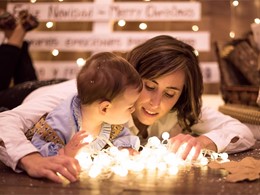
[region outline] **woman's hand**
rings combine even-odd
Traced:
[[[192,136],[188,134],[178,134],[178,135],[171,138],[170,138],[169,142],[171,143],[170,146],[170,150],[175,153],[179,155],[185,160],[186,160],[188,156],[189,159],[195,160],[197,159],[203,147],[202,143],[197,140],[197,138]]]
[[[56,173],[58,173],[67,179],[68,181],[73,182],[77,181],[80,170],[80,166],[77,160],[73,158],[64,155],[60,155],[48,157],[44,157],[42,156],[38,153],[32,153],[28,155],[19,160],[18,166],[27,172],[28,175],[35,178],[46,178],[58,183],[62,183],[65,181]]]
[[[87,131],[80,131],[76,133],[72,138],[59,152],[60,156],[61,155],[63,154],[71,157],[75,157],[79,150],[83,147],[89,144],[88,142],[84,142],[83,140],[89,136],[86,132]]]
[[[207,137],[202,135],[197,137],[194,137],[188,134],[179,134],[169,139],[170,143],[171,143],[170,150],[175,153],[180,154],[183,159],[186,160],[188,156],[193,160],[196,160],[198,157],[200,153],[203,148],[211,150],[217,152],[217,147],[215,143],[210,139]]]

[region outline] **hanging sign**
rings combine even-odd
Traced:
[[[27,9],[31,13],[37,16],[40,21],[51,21],[55,22],[62,21],[101,21],[118,20],[123,19],[129,21],[198,21],[201,19],[201,6],[200,2],[183,2],[178,2],[113,2],[109,4],[87,3],[74,2],[66,3],[33,3],[7,3],[7,10],[12,13],[17,14],[20,10]]]
[[[64,31],[62,32],[31,32],[27,34],[26,39],[31,42],[31,49],[35,51],[43,51],[41,50],[49,51],[53,49],[56,49],[64,51],[124,51],[128,51],[139,44],[153,37],[160,35],[169,35],[178,39],[193,46],[196,50],[205,52],[210,50],[210,33],[206,31],[196,32],[185,31],[171,32],[130,32],[115,32],[107,34],[102,34],[87,32],[72,32]]]
[[[36,70],[37,74],[39,80],[43,80],[58,79],[62,78],[71,79],[76,78],[77,75],[80,69],[81,68],[77,65],[75,61],[35,61],[34,66]],[[218,66],[217,62],[202,62],[201,61],[200,66],[203,76],[203,82],[206,83],[218,83],[220,80],[220,75]]]
[[[220,80],[220,76],[219,67],[217,62],[200,62],[200,66],[203,77],[203,82],[206,83],[218,83]]]
[[[60,79],[64,78],[67,79],[74,79],[78,73],[80,69],[80,68],[76,63],[75,61],[35,61],[34,67],[35,67],[38,79],[41,80]]]

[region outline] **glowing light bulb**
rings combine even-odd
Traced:
[[[204,166],[205,165],[207,165],[209,161],[206,157],[202,157],[200,160],[200,164]]]
[[[167,164],[164,162],[160,162],[159,164],[158,162],[157,168],[158,166],[158,170],[163,171],[167,170]]]
[[[164,132],[162,135],[163,140],[168,140],[170,136],[171,135],[167,132]]]
[[[223,153],[219,154],[219,155],[222,160],[227,160],[228,158],[228,154],[226,153]]]
[[[216,160],[218,157],[218,153],[214,152],[211,154],[211,158],[214,160]]]
[[[160,145],[160,141],[157,137],[153,136],[154,137],[150,137],[148,140],[148,145],[153,146],[159,146]]]
[[[118,22],[118,26],[122,26],[121,27],[125,26],[126,22],[125,20],[119,20]]]
[[[91,143],[94,139],[92,135],[89,135],[85,138],[84,138],[82,142],[85,143]]]
[[[98,176],[101,172],[101,171],[100,167],[94,165],[94,167],[93,165],[89,171],[89,176],[92,178],[94,178]]]
[[[230,31],[229,35],[231,38],[235,38],[235,33],[236,32]]]
[[[52,22],[47,22],[46,25],[47,28],[52,28],[54,25],[54,23]]]
[[[170,164],[175,164],[176,160],[176,154],[172,153],[169,153],[164,156],[164,160],[167,164],[172,165]]]
[[[90,156],[88,152],[84,151],[82,151],[78,153],[75,157],[78,161],[80,165],[81,168],[85,170],[89,169],[92,164],[92,161]]]
[[[121,166],[117,166],[113,167],[113,169],[114,173],[120,176],[122,176],[122,177],[127,175],[128,174],[128,170]]]
[[[117,155],[119,152],[118,148],[116,147],[111,147],[110,150],[110,154],[113,156],[117,156]]]
[[[120,150],[120,153],[122,156],[127,158],[129,155],[129,150],[125,149],[121,149],[123,150]]]
[[[168,172],[169,172],[170,175],[176,175],[177,174],[179,170],[178,167],[174,166],[170,167]]]
[[[78,58],[76,62],[79,68],[80,67],[81,67],[85,65],[86,61],[86,60],[82,58]]]
[[[233,6],[235,7],[239,5],[239,1],[238,0],[234,0],[232,3]]]
[[[256,24],[260,24],[260,18],[255,18],[254,21]]]
[[[147,28],[147,24],[145,23],[141,23],[140,22],[139,27],[141,30],[146,30]]]
[[[55,49],[52,50],[52,55],[54,56],[58,56],[59,54],[59,50]]]
[[[193,31],[197,32],[199,29],[200,28],[196,25],[193,25],[192,28]]]

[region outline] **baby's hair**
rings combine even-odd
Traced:
[[[79,99],[81,100],[81,104],[87,105],[92,103],[96,101],[105,101],[103,100],[111,101],[117,96],[122,94],[127,88],[137,89],[140,93],[142,89],[142,81],[138,73],[132,65],[127,61],[123,58],[112,53],[108,52],[101,52],[90,57],[80,71],[77,77],[77,87]]]

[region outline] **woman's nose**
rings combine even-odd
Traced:
[[[162,97],[160,94],[154,94],[151,98],[150,102],[151,106],[155,108],[159,107],[161,103]]]

